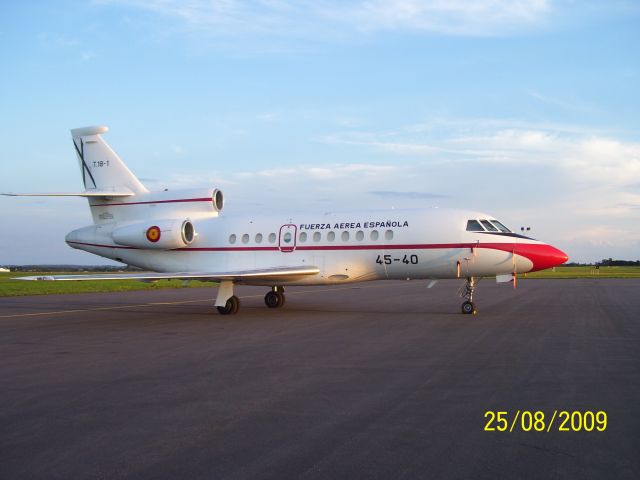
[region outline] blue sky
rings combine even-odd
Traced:
[[[634,2],[592,2],[542,0],[358,1],[173,1],[104,0],[84,2],[4,2],[0,7],[0,191],[78,191],[82,184],[68,129],[97,123],[111,127],[105,138],[149,188],[218,186],[226,193],[226,213],[283,210],[334,210],[360,208],[459,207],[487,211],[514,228],[531,225],[533,235],[564,249],[574,261],[591,261],[607,257],[640,258],[640,54],[640,6]],[[101,263],[97,257],[67,248],[64,233],[91,222],[84,199],[23,199],[0,197],[0,263]]]

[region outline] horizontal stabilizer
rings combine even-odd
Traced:
[[[129,197],[135,194],[129,190],[111,191],[89,190],[84,192],[72,193],[1,193],[0,195],[9,196],[27,196],[50,197],[122,197]]]
[[[88,281],[111,280],[133,280],[150,281],[170,279],[189,280],[216,281],[228,280],[232,281],[253,280],[266,280],[289,279],[296,277],[319,274],[319,268],[312,266],[302,266],[300,267],[288,267],[220,272],[208,272],[142,273],[108,274],[53,275],[41,276],[15,277],[14,280],[38,281]]]

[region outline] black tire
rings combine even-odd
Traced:
[[[232,314],[236,314],[238,312],[240,304],[239,298],[235,296],[233,296],[229,299],[232,303],[232,308],[230,313]]]
[[[278,293],[273,291],[268,291],[264,298],[265,304],[265,305],[270,308],[277,308],[280,306],[281,300]]]
[[[473,303],[469,301],[464,301],[461,306],[461,310],[463,314],[474,314],[475,312],[475,307]]]
[[[279,307],[283,307],[285,303],[285,297],[284,293],[283,293],[279,291],[277,294],[279,298]]]
[[[218,306],[217,308],[219,313],[223,315],[230,315],[238,313],[240,303],[238,297],[232,295],[227,301],[225,306],[223,307]]]

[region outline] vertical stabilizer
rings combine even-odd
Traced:
[[[130,190],[134,195],[149,192],[143,185],[102,138],[102,134],[107,132],[109,128],[102,126],[95,126],[75,129],[71,130],[73,141],[80,165],[84,187],[87,192],[96,191],[115,191]]]

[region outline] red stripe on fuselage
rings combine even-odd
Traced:
[[[212,197],[206,197],[204,198],[175,199],[169,200],[143,201],[141,202],[116,203],[100,204],[91,204],[90,206],[98,207],[107,206],[121,206],[138,205],[153,204],[176,203],[199,202],[212,202]]]
[[[529,259],[533,265],[532,271],[542,270],[562,264],[568,260],[568,256],[558,249],[548,244],[516,243],[445,243],[443,244],[420,244],[370,245],[333,245],[299,246],[295,250],[304,251],[331,251],[386,250],[423,250],[469,248],[496,250],[512,253]],[[267,251],[279,251],[277,246],[260,247],[256,246],[239,247],[187,247],[171,250],[172,251],[187,251],[202,252],[207,251],[218,252]],[[105,248],[137,250],[143,250],[135,247],[77,242],[67,242],[70,243]]]

